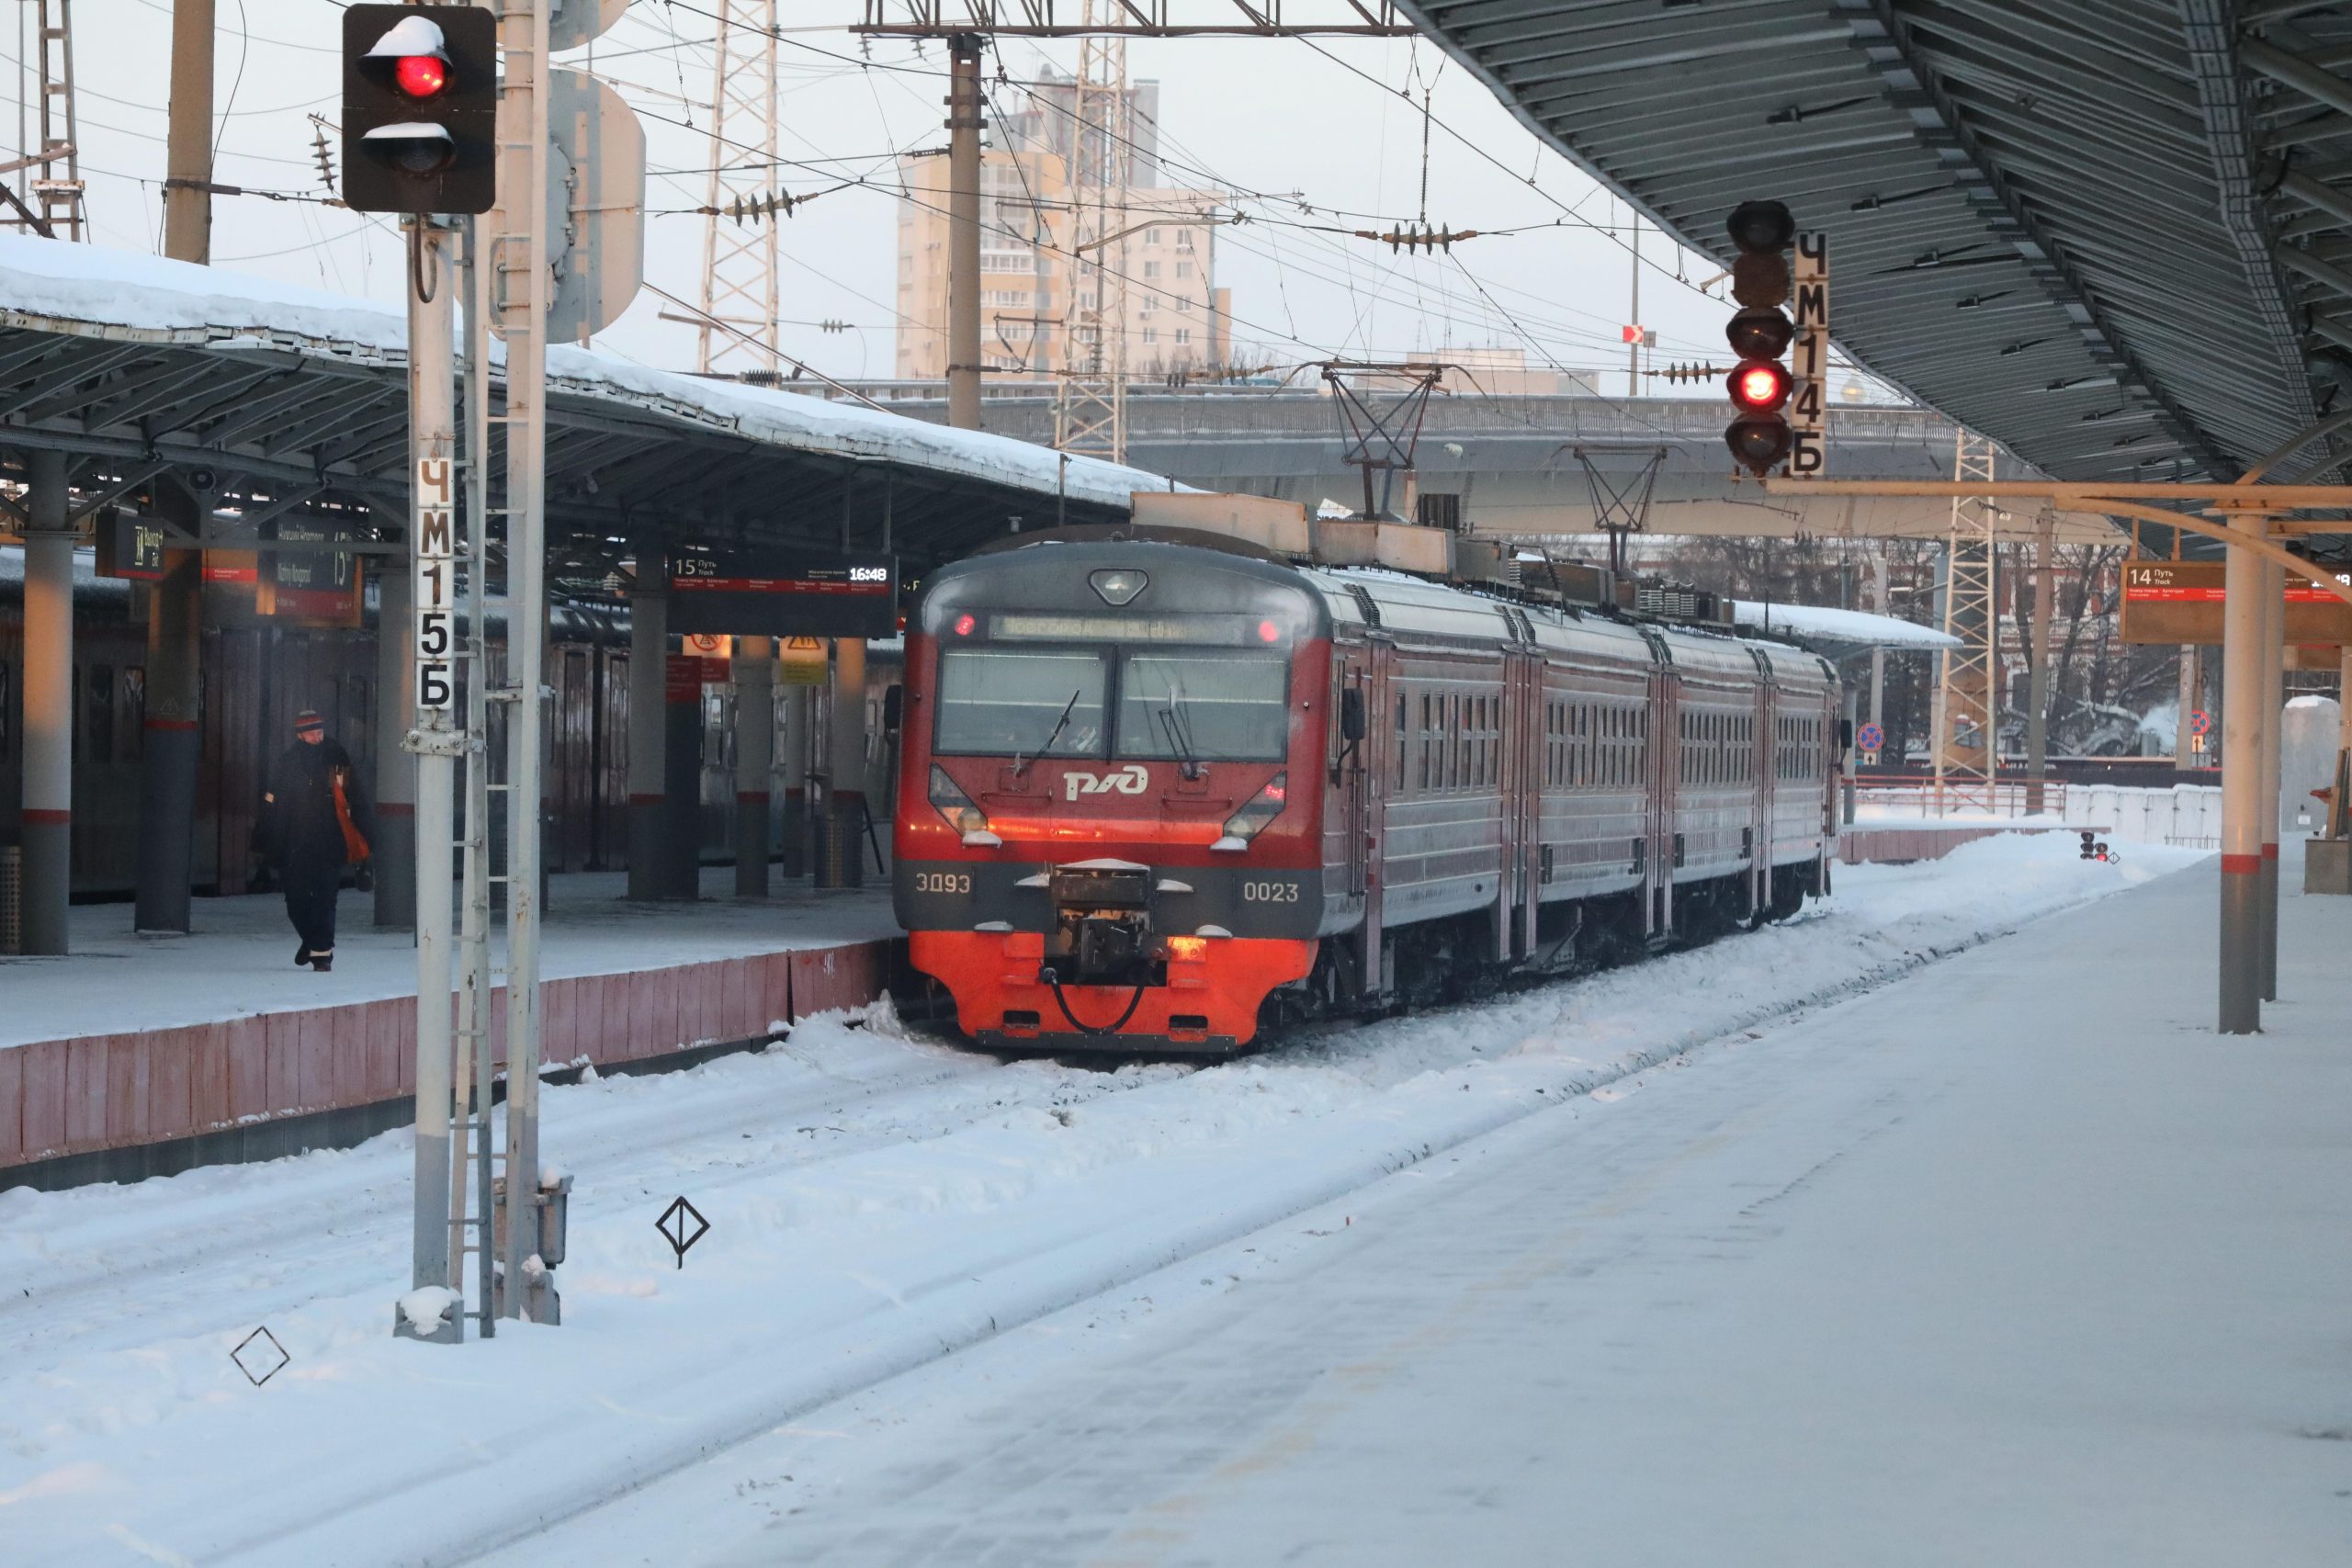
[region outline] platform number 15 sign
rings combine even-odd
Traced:
[[[451,460],[444,456],[419,457],[414,473],[415,523],[413,537],[413,652],[417,709],[421,712],[447,711],[454,705],[454,549],[452,522],[454,503]]]
[[[1799,232],[1794,252],[1792,315],[1795,331],[1792,351],[1792,388],[1786,416],[1792,437],[1787,470],[1793,477],[1819,477],[1826,468],[1826,422],[1829,350],[1828,299],[1829,291],[1828,240],[1826,232]]]

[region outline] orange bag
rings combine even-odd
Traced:
[[[352,821],[345,790],[345,771],[338,767],[334,773],[334,790],[336,811],[346,851],[346,863],[365,863],[371,856],[370,845]]]

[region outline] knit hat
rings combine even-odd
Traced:
[[[297,732],[311,729],[323,729],[322,718],[315,709],[304,708],[296,715],[294,727]]]

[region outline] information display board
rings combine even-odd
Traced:
[[[667,557],[668,629],[680,634],[726,634],[776,637],[892,637],[899,631],[897,559],[891,556],[832,557],[770,551],[678,550]]]
[[[2226,566],[2220,562],[2132,561],[2124,563],[2120,636],[2127,644],[2219,646],[2222,641]],[[2341,644],[2352,639],[2352,604],[2306,579],[2290,577],[2285,586],[2285,642],[2289,644]]]

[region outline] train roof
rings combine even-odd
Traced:
[[[1321,592],[1335,620],[1350,624],[1368,624],[1361,593],[1370,598],[1382,629],[1457,637],[1517,640],[1510,614],[1523,615],[1537,645],[1558,652],[1649,662],[1648,636],[1657,637],[1677,667],[1753,676],[1755,652],[1765,656],[1778,678],[1835,678],[1831,666],[1815,653],[1783,644],[1690,626],[1633,622],[1611,615],[1522,601],[1382,569],[1298,569]]]
[[[1675,666],[1753,678],[1760,653],[1780,680],[1835,680],[1834,669],[1816,653],[1782,644],[1694,626],[1627,619],[1603,610],[1555,605],[1430,580],[1385,569],[1298,566],[1258,549],[1229,547],[1210,536],[1200,541],[1125,536],[1121,529],[1092,529],[1000,543],[985,553],[947,564],[929,575],[925,592],[975,573],[993,572],[1037,551],[1050,550],[1057,564],[1078,569],[1135,561],[1138,551],[1276,587],[1306,591],[1332,626],[1375,626],[1386,632],[1483,641],[1520,642],[1523,634],[1554,652],[1615,661],[1652,662],[1653,639]]]

